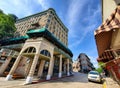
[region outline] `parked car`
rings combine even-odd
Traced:
[[[96,71],[90,71],[88,74],[88,81],[92,81],[102,83],[102,76]]]

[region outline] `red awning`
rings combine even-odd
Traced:
[[[115,10],[105,22],[104,21],[100,27],[98,27],[98,29],[93,33],[95,34],[95,38],[98,51],[99,56],[106,50],[110,49],[111,40],[112,36],[112,32],[114,32],[111,30],[118,28],[119,30],[120,26],[120,6],[117,6],[117,8]]]
[[[97,27],[99,28],[95,31],[95,35],[100,34],[98,33],[109,31],[115,28],[120,28],[120,6],[118,6],[115,10],[105,22],[104,21],[100,27]]]

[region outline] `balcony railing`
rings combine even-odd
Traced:
[[[1,49],[0,52],[0,56],[2,57],[6,57],[10,56],[16,58],[18,56],[19,52],[13,50],[7,49]]]
[[[120,49],[115,49],[117,50],[106,50],[101,54],[103,55],[100,55],[98,59],[97,58],[98,62],[107,62],[116,58],[119,58],[120,56]]]

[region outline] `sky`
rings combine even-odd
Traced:
[[[49,8],[53,8],[54,9],[61,20],[69,30],[68,37],[68,47],[72,52],[74,56],[73,57],[73,61],[77,59],[80,53],[85,53],[91,60],[95,67],[98,67],[96,58],[98,57],[97,49],[95,40],[94,35],[94,30],[95,30],[99,27],[102,22],[101,13],[101,0],[0,0],[0,9],[2,9],[4,13],[9,14],[7,13],[15,14],[18,18],[22,18],[39,12],[46,10]]]

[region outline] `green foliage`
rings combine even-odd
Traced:
[[[105,63],[101,62],[98,63],[99,67],[95,70],[98,71],[100,73],[102,73],[105,66]]]
[[[8,14],[9,15],[4,14],[2,10],[0,10],[0,39],[7,38],[8,37],[12,37],[14,32],[15,32],[16,29],[14,24],[15,22],[15,18],[14,20],[13,16]]]
[[[103,72],[103,68],[99,67],[96,69],[97,72],[102,73]]]
[[[104,68],[105,67],[105,63],[101,62],[98,63],[99,67]]]

